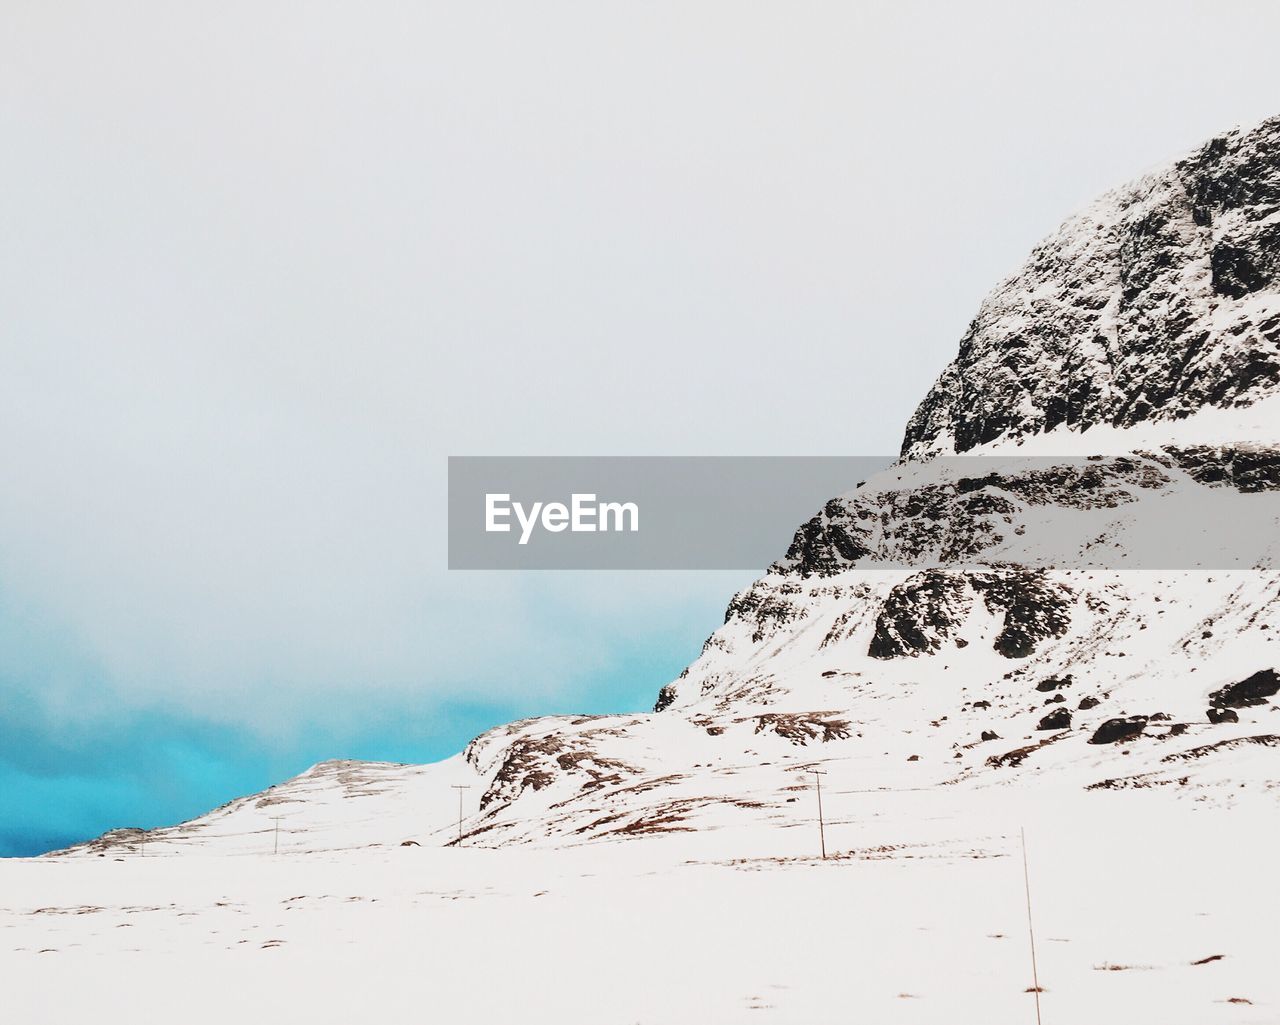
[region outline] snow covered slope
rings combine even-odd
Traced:
[[[1109,194],[1037,247],[1024,267],[987,297],[949,367],[909,421],[900,464],[831,502],[799,530],[782,559],[730,602],[724,623],[681,677],[661,689],[654,713],[531,719],[490,730],[452,760],[427,767],[332,763],[181,826],[151,832],[117,831],[63,855],[260,850],[277,840],[290,851],[449,842],[456,784],[466,786],[462,843],[469,846],[598,844],[658,836],[678,837],[713,856],[769,849],[778,830],[794,825],[820,766],[832,795],[857,795],[858,812],[945,848],[981,842],[961,823],[1031,794],[1070,793],[1105,802],[1120,790],[1226,808],[1280,794],[1280,574],[1280,293],[1280,118],[1249,131],[1228,133],[1164,170]],[[907,794],[945,794],[954,829],[929,832]],[[996,462],[955,461],[957,451]],[[1000,461],[1032,452],[1036,462]]]
[[[1013,832],[940,847],[920,842],[919,834],[983,830],[989,823],[967,820],[944,789],[902,794],[918,833],[904,833],[865,806],[866,794],[828,794],[828,844],[842,856],[819,861],[811,793],[790,827],[771,831],[772,857],[708,860],[686,845],[694,836],[568,849],[414,847],[271,856],[203,854],[0,861],[0,964],[7,1021],[59,1024],[78,1021],[225,1025],[230,1022],[333,1023],[428,1020],[559,1025],[836,1025],[853,1021],[908,1025],[968,1025],[1035,1021],[1017,823],[1028,826],[1045,1023],[1268,1025],[1278,1019],[1280,978],[1274,970],[1273,818],[1211,811],[1166,818],[1146,793],[1110,794],[1105,810],[1087,815],[1055,794],[1039,794],[1036,808],[1004,808]]]

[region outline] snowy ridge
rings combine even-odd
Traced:
[[[1182,160],[1102,197],[1035,248],[1024,265],[986,298],[960,344],[960,352],[918,407],[907,427],[902,450],[906,458],[967,451],[1002,438],[1007,441],[1064,427],[1080,432],[1097,425],[1127,426],[1175,421],[1208,409],[1239,409],[1274,394],[1280,371],[1280,118],[1273,118],[1250,130],[1224,133]],[[1086,451],[1087,441],[1080,445],[1053,454]]]

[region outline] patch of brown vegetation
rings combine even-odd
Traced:
[[[1069,731],[1056,734],[1036,743],[1017,748],[999,755],[993,755],[986,759],[986,764],[995,768],[1012,767],[1017,767],[1031,754],[1070,735]]]
[[[540,790],[554,783],[558,774],[583,774],[590,777],[582,789],[591,789],[622,782],[624,775],[638,775],[641,769],[621,761],[601,755],[585,742],[591,734],[566,735],[558,733],[550,733],[540,737],[526,737],[515,741],[507,751],[502,763],[480,801],[480,807],[483,811],[496,801],[511,802],[527,789]]]
[[[1280,746],[1280,736],[1274,735],[1256,735],[1252,736],[1232,738],[1170,754],[1163,758],[1162,762],[1187,761],[1196,760],[1207,755],[1247,745],[1257,745],[1271,747]]]
[[[836,740],[849,739],[852,724],[847,720],[835,718],[836,713],[829,711],[817,711],[806,713],[769,713],[737,720],[742,723],[754,718],[756,734],[771,731],[796,745],[805,746],[812,740],[819,739],[824,743]]]

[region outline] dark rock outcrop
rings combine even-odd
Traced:
[[[1038,731],[1058,730],[1070,728],[1072,721],[1072,712],[1066,708],[1058,708],[1043,717],[1036,726]]]
[[[1146,716],[1133,716],[1125,718],[1116,718],[1108,720],[1100,725],[1088,742],[1092,744],[1102,744],[1117,743],[1133,739],[1144,733],[1148,720]]]
[[[673,684],[666,684],[660,690],[658,696],[653,707],[654,713],[661,712],[673,704],[677,696],[676,689]]]
[[[894,587],[888,596],[877,619],[875,630],[868,652],[871,657],[881,659],[910,656],[937,651],[968,613],[972,605],[972,596],[962,575],[937,571],[926,571],[912,577]]]
[[[988,610],[1004,614],[1004,624],[993,645],[1006,658],[1019,659],[1032,655],[1040,642],[1062,636],[1070,625],[1071,592],[1065,585],[1049,581],[1043,573],[1032,571],[1004,571],[972,576],[973,585],[981,592]]]
[[[1226,686],[1209,694],[1209,704],[1216,708],[1238,708],[1262,704],[1280,690],[1280,676],[1274,669],[1264,669],[1243,680]]]

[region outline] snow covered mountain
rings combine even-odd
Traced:
[[[1280,303],[1275,289],[1280,263],[1280,121],[1274,117],[1250,131],[1228,132],[1168,167],[1103,196],[1035,248],[1023,266],[987,296],[960,344],[960,351],[912,416],[903,441],[903,456],[916,459],[939,452],[964,452],[994,441],[1051,431],[1060,426],[1082,430],[1101,423],[1122,427],[1184,419],[1206,409],[1237,409],[1274,395],[1280,375]]]
[[[952,828],[977,809],[1054,793],[1103,802],[1126,790],[1223,807],[1274,799],[1280,785],[1280,572],[1280,124],[1279,118],[1213,139],[1190,156],[1107,195],[1045,240],[983,303],[953,360],[908,422],[899,464],[829,503],[798,530],[784,556],[729,604],[724,622],[679,679],[662,687],[652,714],[537,718],[502,726],[475,739],[460,756],[429,767],[333,762],[185,824],[148,833],[119,830],[63,854],[257,850],[279,830],[282,849],[319,850],[420,843],[571,845],[669,834],[717,850],[743,850],[793,823],[820,767],[829,786],[866,819],[896,817],[895,843],[910,834],[967,847],[974,831]],[[455,784],[468,787],[461,828],[449,825]],[[1188,504],[1201,512],[1199,534],[1179,533]],[[908,794],[945,798],[925,817]],[[1228,544],[1251,540],[1247,562]]]

